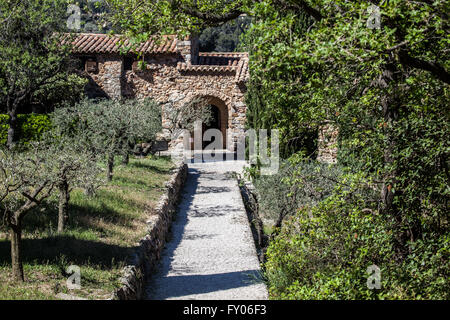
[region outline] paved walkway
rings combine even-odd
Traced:
[[[189,174],[176,218],[172,225],[172,237],[164,250],[159,267],[147,285],[147,293],[148,299],[215,299],[222,300],[241,299],[245,300],[260,299],[267,299],[267,291],[265,286],[259,279],[259,263],[247,217],[236,179],[230,176],[229,171],[242,171],[243,162],[237,161],[189,164]]]

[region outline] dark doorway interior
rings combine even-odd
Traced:
[[[211,105],[210,106],[210,107],[212,111],[212,118],[209,124],[210,125],[203,124],[202,133],[203,136],[205,132],[205,131],[209,129],[216,129],[221,130],[221,126],[220,111],[217,106]],[[213,143],[215,138],[213,137],[211,141],[203,141],[202,145],[202,149],[205,149],[209,144]]]
[[[221,131],[223,134],[223,131],[221,127],[221,113],[218,107],[214,105],[210,105],[212,112],[212,118],[209,124],[208,125],[204,123],[202,127],[202,150],[206,148],[206,146],[207,146],[213,142],[215,138],[213,136],[212,141],[203,141],[203,137],[206,130],[211,129],[217,129]],[[194,150],[194,134],[192,131],[191,136],[191,150]],[[225,137],[222,138],[225,139]]]

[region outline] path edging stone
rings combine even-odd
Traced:
[[[148,227],[146,236],[141,239],[137,248],[129,260],[130,264],[124,267],[122,271],[123,275],[120,281],[122,285],[119,289],[115,290],[112,296],[112,300],[139,300],[144,298],[145,294],[144,288],[147,280],[159,259],[166,242],[173,215],[175,213],[182,189],[186,181],[188,173],[188,166],[184,163],[180,163],[175,170],[170,179],[166,184],[166,190],[160,199],[155,209],[155,214],[151,216],[147,222]]]

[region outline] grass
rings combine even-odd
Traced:
[[[161,157],[150,157],[143,159],[131,159],[127,167],[117,163],[112,182],[100,188],[94,197],[88,197],[80,190],[75,190],[71,193],[70,216],[65,233],[56,234],[57,218],[56,198],[52,199],[39,209],[28,214],[24,220],[23,250],[22,254],[26,281],[22,284],[11,281],[10,244],[6,230],[0,228],[0,299],[56,299],[56,294],[61,292],[91,299],[108,299],[114,289],[119,287],[119,281],[121,270],[140,239],[145,235],[147,220],[165,189],[164,185],[170,176],[173,166],[169,158]],[[66,280],[69,276],[65,271],[70,264],[80,266],[81,276],[81,290],[67,290]]]

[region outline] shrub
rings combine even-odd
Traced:
[[[280,227],[283,219],[295,213],[297,209],[306,206],[313,206],[331,194],[337,177],[341,170],[339,166],[332,166],[314,161],[302,161],[302,157],[291,157],[290,159],[281,163],[279,173],[272,175],[256,176],[253,181],[255,187],[257,191],[260,215],[263,219],[275,221],[275,227]]]
[[[105,155],[107,159],[107,174],[108,180],[112,179],[114,163],[114,157],[117,155],[127,155],[138,141],[153,141],[162,129],[161,110],[161,106],[153,100],[147,98],[143,100],[132,99],[122,100],[108,100],[104,99],[94,100],[85,99],[76,105],[56,109],[53,116],[56,123],[67,131],[72,131],[85,132],[85,138],[96,153]]]
[[[51,121],[47,115],[39,114],[19,114],[18,116],[19,128],[19,132],[18,134],[20,143],[26,144],[32,141],[37,141],[41,138],[43,133],[49,130],[51,126]],[[7,137],[9,125],[8,124],[9,116],[4,114],[0,114],[0,145],[5,145],[7,141]]]
[[[428,234],[409,244],[409,255],[404,259],[397,251],[397,238],[399,228],[394,217],[378,212],[377,192],[373,182],[363,173],[343,174],[339,177],[332,194],[315,205],[299,208],[290,219],[286,220],[279,235],[271,242],[267,251],[267,261],[265,265],[265,273],[269,286],[271,299],[449,299],[449,291],[448,272],[449,268],[449,235]],[[367,285],[368,276],[367,268],[372,265],[379,266],[381,273],[381,289],[369,289]]]

